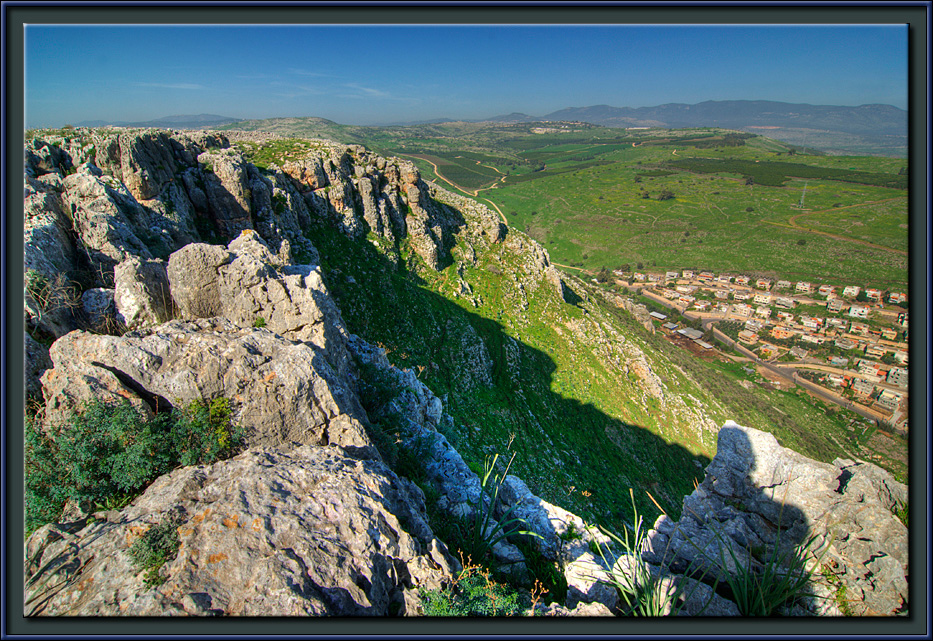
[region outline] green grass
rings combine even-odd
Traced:
[[[543,243],[556,263],[583,266],[592,270],[640,262],[662,269],[693,268],[750,273],[794,280],[805,279],[883,287],[907,287],[907,256],[790,227],[790,218],[803,212],[797,208],[805,181],[789,180],[785,186],[745,185],[741,175],[707,175],[676,170],[664,161],[672,157],[671,148],[637,148],[606,156],[617,161],[601,166],[579,165],[575,170],[557,174],[539,173],[518,184],[510,180],[485,194],[504,211],[517,212],[508,222]],[[812,179],[807,181],[806,207],[814,211],[831,210],[802,217],[799,225],[905,251],[908,237],[906,195],[903,189]],[[741,149],[743,168],[764,153]],[[665,190],[673,192],[675,198],[661,202],[656,197]],[[651,197],[641,198],[643,189]]]
[[[581,338],[592,318],[615,328],[644,351],[665,389],[687,407],[699,405],[718,425],[729,419],[774,433],[782,444],[819,460],[874,451],[874,442],[847,428],[845,412],[830,416],[801,395],[773,390],[731,365],[701,362],[656,335],[649,335],[628,313],[612,307],[557,302],[549,285],[526,286],[520,295],[512,279],[525,280],[528,268],[504,245],[494,245],[472,265],[455,247],[453,264],[439,272],[426,268],[403,240],[397,266],[370,243],[356,244],[322,223],[305,231],[320,253],[325,282],[338,302],[349,331],[385,348],[394,365],[410,368],[441,398],[455,422],[450,437],[469,465],[480,470],[486,454],[511,448],[517,452],[513,469],[538,495],[588,519],[615,528],[632,517],[624,493],[629,487],[651,491],[668,505],[679,506],[715,450],[715,431],[702,430],[681,410],[646,393],[636,373],[611,365],[603,350]],[[495,166],[513,159],[527,182],[501,185],[484,193],[509,214],[509,223],[542,240],[556,262],[603,266],[644,263],[646,270],[695,268],[766,272],[770,261],[815,281],[831,258],[834,276],[860,277],[871,267],[872,279],[904,280],[900,269],[883,250],[841,248],[823,237],[761,223],[769,221],[786,224],[800,196],[801,182],[786,187],[746,186],[742,177],[725,178],[672,170],[664,163],[687,154],[715,158],[727,154],[747,161],[787,159],[786,146],[752,137],[737,147],[703,147],[722,132],[704,131],[630,133],[593,128],[565,134],[531,134],[530,129],[466,125],[426,127],[422,138],[399,140],[396,131],[382,131],[379,144],[446,161],[441,169]],[[879,187],[810,181],[806,202],[830,206],[844,196],[849,205],[904,192]],[[469,345],[475,335],[489,355],[488,386],[463,366],[476,360]],[[871,165],[797,154],[793,160],[862,172]],[[669,188],[676,198],[659,202],[656,195]],[[883,169],[897,173],[898,161],[884,160]],[[460,295],[460,279],[469,283],[471,295]],[[545,171],[526,171],[542,160],[549,166]],[[384,436],[391,440],[397,428],[387,423]],[[653,195],[647,200],[637,196],[643,187]],[[573,161],[572,157],[593,154],[593,160]],[[805,237],[806,252],[795,242]],[[738,384],[752,380],[752,390]]]

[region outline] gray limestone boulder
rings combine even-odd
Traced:
[[[906,487],[872,464],[838,459],[832,464],[815,461],[780,446],[772,435],[728,421],[720,430],[717,451],[702,483],[684,500],[683,515],[678,522],[662,516],[650,534],[651,545],[644,557],[680,573],[689,568],[723,580],[742,566],[756,571],[774,557],[783,563],[802,549],[808,568],[814,571],[811,587],[816,597],[803,600],[802,611],[812,614],[839,613],[832,599],[821,598],[836,591],[823,577],[824,573],[834,574],[836,583],[846,587],[848,606],[855,614],[882,615],[898,614],[906,610],[908,565],[907,529],[892,512],[900,501],[906,501]]]
[[[282,265],[281,260],[253,230],[246,230],[225,248],[201,244],[189,245],[171,255],[168,265],[168,277],[173,298],[183,318],[201,318],[217,315],[225,317],[241,327],[263,326],[291,340],[311,342],[321,348],[342,376],[347,368],[345,344],[347,335],[339,310],[327,290],[318,267],[307,265]]]
[[[113,296],[117,320],[129,329],[161,324],[174,317],[174,308],[170,292],[166,262],[159,260],[145,260],[134,256],[127,259],[114,268],[114,292]]]
[[[26,542],[25,616],[375,616],[417,614],[420,589],[437,589],[460,568],[428,526],[420,492],[377,461],[357,459],[339,447],[302,446],[289,449],[259,448],[210,466],[180,468],[156,480],[137,500],[119,512],[98,513],[97,519],[40,528]],[[169,521],[179,540],[177,552],[157,571],[166,581],[152,587],[130,556],[131,547],[151,528]]]
[[[221,318],[171,322],[117,336],[97,335],[75,330],[53,344],[50,355],[55,367],[45,372],[41,379],[46,402],[42,420],[47,429],[56,429],[88,401],[98,399],[108,402],[127,400],[147,415],[163,409],[223,397],[229,400],[234,420],[247,429],[247,446],[267,446],[287,443],[336,444],[372,451],[362,423],[366,417],[355,396],[329,363],[322,350],[310,343],[296,343],[263,329],[241,328]]]
[[[223,309],[223,303],[220,292],[219,271],[220,267],[232,261],[233,257],[227,249],[219,246],[200,243],[192,243],[171,254],[166,270],[170,285],[170,293],[181,317],[186,318],[202,318],[220,315]]]
[[[233,238],[245,229],[252,229],[250,184],[247,163],[240,154],[229,148],[204,152],[198,156],[201,177],[208,207],[222,237]]]
[[[94,330],[104,330],[110,327],[115,328],[116,310],[114,299],[114,290],[106,288],[92,288],[83,292],[81,298],[83,311],[88,327]]]
[[[111,274],[114,266],[129,257],[152,258],[149,248],[136,234],[136,224],[145,220],[146,214],[122,183],[110,177],[88,170],[69,175],[64,180],[63,202],[65,208],[70,209],[72,223],[95,270],[100,271],[102,283],[106,284],[107,275]]]

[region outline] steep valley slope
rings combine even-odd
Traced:
[[[300,154],[257,166],[245,152],[268,138],[262,134],[100,129],[48,133],[27,141],[25,246],[26,388],[38,424],[50,434],[87,400],[129,398],[143,413],[158,414],[160,405],[226,397],[236,418],[250,429],[247,453],[202,472],[185,467],[163,477],[112,524],[140,517],[159,495],[190,517],[223,509],[234,548],[237,528],[275,522],[276,508],[252,511],[215,501],[224,484],[239,483],[251,505],[274,505],[269,490],[249,484],[262,469],[275,470],[285,502],[338,522],[338,503],[302,504],[305,487],[345,485],[352,476],[371,490],[365,513],[386,511],[378,563],[358,568],[362,583],[340,589],[367,592],[368,605],[342,608],[323,585],[334,578],[315,574],[306,591],[318,605],[276,600],[272,568],[243,578],[249,587],[267,581],[267,593],[225,594],[226,613],[255,614],[274,601],[278,612],[362,614],[416,611],[410,583],[437,586],[457,565],[447,550],[438,546],[422,509],[439,498],[418,485],[406,447],[467,489],[458,500],[449,488],[442,496],[448,511],[467,504],[486,459],[516,455],[511,470],[539,498],[616,532],[633,519],[630,489],[639,513],[657,515],[656,501],[672,519],[680,519],[682,498],[695,491],[715,454],[721,426],[729,419],[773,434],[782,445],[822,462],[873,457],[869,443],[797,394],[742,384],[724,369],[693,359],[654,333],[641,308],[557,270],[540,244],[506,225],[487,207],[426,182],[412,163],[324,140],[300,140]],[[169,609],[175,587],[131,604],[132,612],[146,614]],[[294,525],[272,530],[279,546],[313,546]],[[346,521],[355,545],[369,553],[367,524],[355,513]],[[56,537],[47,528],[28,546],[36,559],[51,549]],[[88,600],[88,612],[122,613],[116,603]],[[213,606],[188,595],[184,612],[207,614]],[[183,577],[219,557],[210,556],[170,572]],[[221,355],[227,365],[217,366],[206,355]],[[314,447],[340,447],[327,456]],[[282,558],[275,562],[290,567],[300,561]],[[208,536],[195,528],[188,537]]]

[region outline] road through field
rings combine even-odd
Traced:
[[[801,231],[821,235],[838,240],[855,243],[874,248],[900,254],[906,256],[909,252],[850,237],[817,230],[798,224],[797,219],[805,216],[809,216],[842,210],[883,203],[898,199],[901,197],[897,197],[876,201],[872,201],[844,207],[833,208],[824,210],[803,212],[792,216],[787,223],[779,223],[768,221],[762,221],[775,226],[789,227]]]
[[[478,197],[479,190],[471,191],[466,189],[447,178],[440,173],[436,164],[428,159],[417,156],[413,156],[405,154],[398,154],[405,156],[422,160],[429,163],[433,168],[435,173],[439,178],[455,188],[468,194],[472,194],[474,198]],[[508,225],[507,219],[495,203],[483,197],[483,200],[489,203],[498,213],[504,224]],[[495,167],[490,167],[498,171]],[[480,164],[478,160],[476,164]]]

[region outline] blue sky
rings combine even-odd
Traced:
[[[210,113],[239,118],[318,116],[346,124],[382,124],[444,117],[474,119],[516,112],[539,116],[564,108],[606,104],[619,107],[745,99],[833,105],[888,104],[907,108],[907,28],[903,26],[493,26],[32,26],[26,27],[26,127],[41,127],[92,120],[140,121],[172,115]]]

